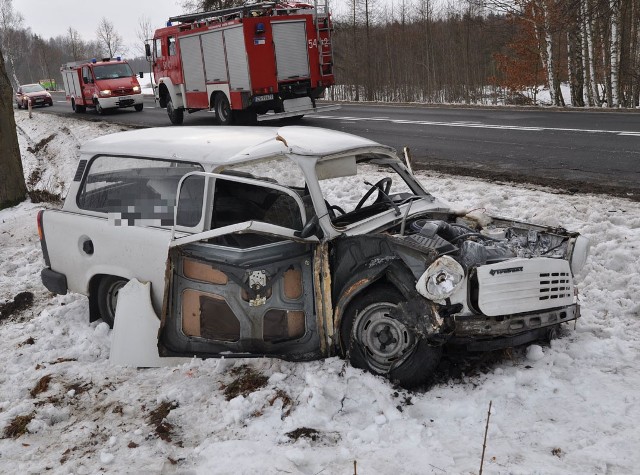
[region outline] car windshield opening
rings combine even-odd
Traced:
[[[376,155],[359,155],[351,158],[351,166],[348,162],[349,158],[339,158],[339,166],[344,173],[329,173],[328,178],[324,178],[327,174],[327,170],[336,169],[330,161],[318,163],[319,184],[333,224],[337,227],[346,226],[389,209],[394,209],[398,210],[398,206],[426,194],[409,184],[398,171],[398,161],[385,156]]]
[[[42,92],[46,90],[41,86],[42,85],[37,84],[35,85],[23,86],[22,91],[23,89],[23,93],[27,93]]]
[[[132,77],[133,73],[129,65],[125,63],[121,63],[119,64],[112,64],[96,66],[95,65],[94,70],[95,80],[112,79],[123,78],[128,77]]]

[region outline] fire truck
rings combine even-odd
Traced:
[[[143,96],[136,76],[127,62],[118,57],[114,59],[106,58],[101,60],[93,59],[66,63],[60,69],[67,101],[71,103],[73,110],[77,113],[83,113],[88,108],[95,108],[99,115],[110,109],[117,108],[134,107],[136,111],[143,111]]]
[[[331,42],[332,22],[327,4],[316,0],[315,4],[261,2],[222,10],[183,15],[170,18],[167,27],[156,30],[152,45],[147,45],[147,56],[152,63],[156,86],[156,97],[161,107],[166,108],[170,121],[174,124],[182,124],[185,111],[212,110],[215,114],[215,122],[221,125],[251,123],[256,121],[288,117],[299,118],[306,114],[340,108],[332,105],[317,106],[316,100],[322,97],[326,88],[334,84],[332,46]]]

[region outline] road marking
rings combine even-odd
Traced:
[[[509,125],[487,124],[478,122],[464,121],[455,121],[451,122],[437,121],[428,121],[397,119],[392,119],[384,117],[378,117],[368,118],[345,116],[319,115],[315,115],[314,118],[330,120],[336,120],[348,122],[370,121],[385,122],[398,124],[421,125],[451,127],[475,128],[519,131],[540,132],[544,131],[559,132],[570,132],[600,134],[612,134],[622,136],[635,136],[640,137],[640,132],[613,130],[586,129],[570,128],[538,127]]]

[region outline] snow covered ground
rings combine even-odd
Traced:
[[[592,253],[578,280],[584,317],[549,346],[532,345],[496,362],[471,368],[460,377],[444,377],[427,392],[409,392],[395,388],[383,379],[352,368],[337,358],[308,363],[289,363],[276,360],[195,360],[180,367],[142,370],[112,366],[109,362],[110,330],[104,322],[89,323],[87,298],[78,295],[54,296],[41,286],[39,274],[43,264],[34,219],[42,205],[27,202],[0,212],[0,304],[27,290],[35,295],[32,307],[0,320],[0,352],[4,355],[0,384],[0,473],[43,474],[129,473],[134,474],[353,474],[356,461],[358,474],[478,474],[489,401],[493,404],[487,439],[484,474],[628,474],[640,471],[640,273],[640,203],[598,195],[565,195],[549,190],[420,172],[419,177],[433,193],[459,208],[485,208],[490,213],[578,230],[592,240]],[[23,111],[15,111],[25,172],[34,187],[64,194],[75,167],[78,145],[91,138],[120,130],[119,126],[91,123],[36,113],[31,121]],[[245,395],[234,395],[238,382],[244,382]]]

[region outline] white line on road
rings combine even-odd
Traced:
[[[540,132],[543,131],[588,133],[597,134],[601,133],[606,134],[613,134],[623,136],[636,136],[640,137],[640,132],[612,130],[585,129],[569,128],[539,127],[518,126],[512,125],[483,124],[479,122],[459,121],[452,122],[434,121],[420,121],[414,120],[394,119],[379,117],[368,118],[344,116],[316,115],[313,118],[332,120],[336,120],[352,122],[359,121],[368,121],[387,122],[399,124],[420,125],[473,128],[524,131]]]

